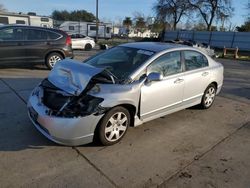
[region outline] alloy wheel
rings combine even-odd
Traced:
[[[205,94],[205,97],[204,102],[206,107],[210,107],[212,104],[215,98],[216,92],[214,87],[210,87]]]
[[[124,114],[126,113],[120,112],[118,112],[116,113],[110,117],[105,127],[105,138],[110,142],[114,142],[121,138],[126,131],[128,127],[128,117]]]
[[[61,60],[61,57],[57,55],[54,55],[49,58],[49,63],[51,67],[55,67],[54,66],[57,62]]]

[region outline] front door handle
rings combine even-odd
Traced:
[[[184,81],[184,79],[181,79],[179,78],[175,80],[174,83],[176,84],[180,83]]]
[[[208,72],[204,72],[203,71],[202,76],[206,76],[210,73]]]

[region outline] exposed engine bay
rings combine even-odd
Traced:
[[[103,113],[108,109],[102,107],[99,105],[104,99],[97,97],[91,96],[88,92],[94,87],[96,83],[100,83],[113,84],[114,80],[105,73],[100,73],[92,78],[91,80],[83,92],[78,96],[70,94],[53,85],[48,79],[44,79],[41,83],[40,88],[41,86],[43,90],[42,103],[50,109],[48,113],[50,115],[62,117],[71,117],[86,116],[92,114],[98,115]]]

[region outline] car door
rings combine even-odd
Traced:
[[[209,84],[211,72],[210,71],[208,61],[206,57],[201,53],[196,51],[188,50],[182,52],[185,66],[185,72],[184,76],[185,82],[183,97],[183,103],[188,104],[196,104],[201,102],[201,99],[206,88]]]
[[[163,74],[163,78],[162,80],[149,83],[145,82],[145,83],[141,88],[141,101],[140,108],[141,120],[146,121],[164,115],[169,111],[173,110],[181,106],[183,94],[184,84],[181,59],[181,55],[180,51],[173,51],[175,52],[170,52],[163,55],[158,58],[152,63],[147,67],[147,75],[153,72],[157,72]]]
[[[25,43],[26,50],[27,54],[27,57],[32,60],[40,60],[44,59],[44,56],[49,49],[51,44],[48,39],[48,35],[46,30],[42,29],[38,29],[31,28],[27,29],[27,39]]]
[[[9,61],[24,60],[26,57],[26,52],[24,44],[25,43],[24,34],[24,29],[21,27],[2,27],[0,31],[0,60],[3,61]]]

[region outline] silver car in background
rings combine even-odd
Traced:
[[[173,44],[144,42],[124,44],[110,49],[86,60],[82,63],[67,59],[57,63],[47,78],[42,81],[32,92],[28,104],[28,111],[30,119],[38,130],[49,139],[57,143],[65,145],[80,145],[92,142],[95,137],[104,145],[111,145],[120,141],[125,134],[129,126],[137,126],[146,122],[189,107],[197,105],[204,109],[210,108],[214,101],[216,95],[220,92],[223,82],[223,66],[202,52],[195,48]]]

